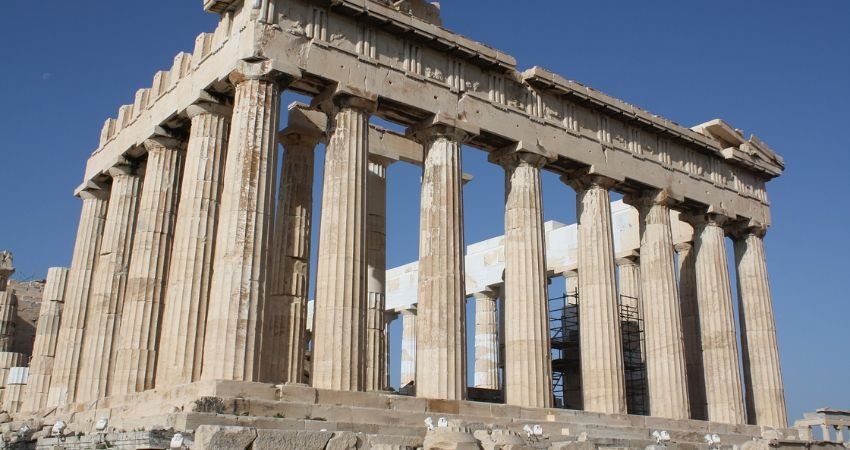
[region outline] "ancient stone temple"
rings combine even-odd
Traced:
[[[788,427],[763,240],[771,221],[765,183],[783,173],[784,161],[756,136],[749,137],[718,118],[689,129],[538,67],[520,71],[513,57],[442,28],[438,6],[418,0],[204,0],[203,9],[220,17],[216,30],[198,36],[193,53],[178,53],[170,70],[161,71],[103,126],[100,144],[88,160],[80,187],[81,214],[70,268],[50,270],[27,384],[14,423],[17,443],[38,441],[38,448],[151,448],[236,449],[458,449],[682,446],[799,445],[803,435]],[[504,168],[506,193],[500,267],[486,277],[467,275],[475,266],[464,243],[462,147],[487,151],[491,162]],[[398,285],[386,269],[387,167],[401,163],[422,166],[421,203],[420,252],[408,297],[396,302]],[[574,298],[563,303],[578,316],[570,370],[559,370],[554,359],[548,281],[563,275]],[[543,222],[541,171],[556,173],[576,194],[578,223],[556,240],[557,229]],[[387,391],[387,321],[399,313],[403,318],[402,393]],[[475,298],[476,364],[467,367],[466,298]],[[622,311],[628,303],[644,337],[636,347],[624,344]],[[645,393],[638,401],[627,373],[636,350],[645,373]],[[737,337],[726,238],[733,241],[741,336]],[[325,145],[321,200],[312,197],[317,145]],[[281,124],[281,95],[285,90],[311,97],[310,104],[291,104]],[[371,124],[375,116],[406,129],[400,134]],[[557,398],[553,392],[557,383],[571,385],[571,394]],[[311,223],[318,222],[319,246],[311,247]],[[316,282],[312,315],[308,315],[309,285]],[[610,203],[613,192],[624,194],[625,203]],[[312,275],[309,262],[314,251],[319,263]],[[624,225],[635,234],[623,245]]]

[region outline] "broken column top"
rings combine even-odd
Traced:
[[[5,251],[0,252],[0,291],[4,291],[6,288],[6,282],[11,275],[15,272],[12,253],[4,250]]]

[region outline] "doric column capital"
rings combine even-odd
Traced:
[[[686,253],[691,251],[694,245],[690,242],[683,242],[674,245],[674,250],[678,253]]]
[[[313,129],[293,127],[288,127],[278,133],[279,141],[285,149],[296,147],[306,148],[311,150],[315,148],[321,140],[323,136],[322,132],[317,129]]]
[[[143,143],[145,149],[149,152],[161,149],[181,150],[185,144],[178,139],[170,136],[156,135],[146,139]]]
[[[662,189],[660,190],[652,189],[632,194],[628,194],[623,197],[623,202],[632,206],[641,211],[651,207],[659,205],[668,207],[675,203],[671,197],[669,191]]]
[[[581,170],[577,170],[561,176],[561,180],[566,184],[572,187],[575,191],[579,192],[595,188],[599,188],[609,190],[620,182],[619,181],[605,176],[593,173],[590,170],[585,169]]]
[[[341,109],[353,109],[365,112],[369,114],[374,114],[377,110],[377,100],[376,96],[366,95],[359,95],[349,92],[338,92],[333,97],[333,103],[336,108]]]
[[[546,155],[544,150],[538,146],[529,146],[521,142],[493,151],[488,158],[490,162],[498,164],[506,168],[516,167],[522,165],[530,166],[539,169],[549,162],[551,158]]]
[[[627,255],[620,257],[615,258],[615,264],[618,266],[639,266],[639,255],[637,252],[633,252],[633,254]]]
[[[464,143],[480,133],[480,129],[469,123],[442,113],[439,113],[411,127],[407,132],[408,136],[420,142],[425,143],[434,139],[442,137],[447,138],[460,143]]]
[[[198,116],[204,114],[214,115],[230,121],[233,111],[233,106],[230,104],[215,101],[211,99],[201,99],[187,108],[186,113],[191,120]]]
[[[310,106],[314,109],[321,111],[329,115],[333,115],[338,111],[342,109],[352,109],[359,110],[371,115],[375,113],[377,109],[377,94],[340,86],[336,86],[322,92],[314,98]]]
[[[562,276],[567,279],[577,279],[578,277],[578,271],[574,269],[570,270],[568,270],[562,273]]]
[[[137,175],[138,169],[138,164],[132,161],[125,159],[123,159],[117,163],[107,170],[107,174],[111,176],[113,179],[118,177],[125,176],[132,176]]]
[[[473,293],[473,297],[477,300],[479,299],[488,300],[497,300],[499,296],[497,292],[493,290],[488,289],[483,291]]]
[[[85,187],[77,192],[77,196],[78,196],[83,200],[97,199],[98,200],[104,200],[108,199],[109,195],[109,191],[104,189],[101,187],[92,183],[94,185]]]
[[[749,221],[745,221],[743,222],[733,222],[726,224],[725,229],[728,234],[735,240],[743,240],[752,235],[763,239],[768,231],[768,226],[763,224]]]
[[[287,73],[277,68],[272,60],[263,60],[265,61],[253,62],[242,61],[238,68],[229,74],[228,78],[235,86],[246,81],[259,80],[278,84],[282,88],[289,84],[289,83],[298,76],[294,73]]]
[[[702,228],[706,226],[714,226],[723,227],[728,222],[729,218],[721,213],[702,210],[697,210],[695,211],[688,211],[680,213],[680,219],[685,222],[691,225],[696,229]]]

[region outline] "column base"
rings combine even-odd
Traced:
[[[761,438],[764,427],[744,425],[729,425],[690,420],[675,420],[647,417],[544,408],[525,408],[481,402],[436,400],[376,392],[344,392],[319,389],[293,384],[277,386],[271,384],[231,381],[202,381],[119,397],[108,397],[89,404],[75,404],[30,414],[14,414],[12,429],[16,429],[25,421],[41,421],[34,431],[63,419],[67,425],[63,435],[83,442],[96,436],[95,424],[101,416],[109,419],[107,437],[122,445],[114,448],[136,448],[122,444],[136,439],[160,439],[159,433],[185,432],[197,440],[198,434],[223,431],[217,428],[211,431],[203,426],[240,427],[255,439],[261,433],[280,433],[284,430],[297,430],[301,433],[325,431],[335,437],[341,432],[361,433],[365,440],[390,437],[408,440],[413,448],[421,445],[426,433],[425,419],[430,417],[436,426],[440,418],[446,418],[450,423],[477,424],[483,429],[507,429],[525,438],[524,425],[542,425],[544,435],[540,442],[548,442],[547,448],[556,448],[585,436],[587,442],[601,444],[615,440],[624,448],[643,448],[650,444],[653,430],[667,430],[677,445],[701,446],[704,434],[715,433],[721,435],[724,446],[739,445]],[[39,431],[31,437],[39,438],[39,445],[49,443],[45,431]],[[780,429],[785,439],[797,435],[794,429]],[[237,432],[236,428],[225,428],[226,433]],[[75,433],[82,433],[83,437],[69,437]]]

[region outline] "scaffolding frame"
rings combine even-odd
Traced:
[[[583,410],[581,384],[579,295],[577,291],[549,299],[550,340],[553,378],[553,393],[555,408]],[[636,415],[648,415],[648,395],[644,343],[644,327],[637,298],[626,296],[620,296],[619,309],[624,365],[624,377],[628,413]]]

